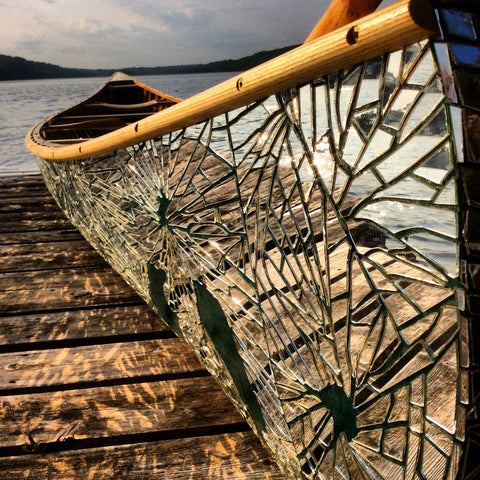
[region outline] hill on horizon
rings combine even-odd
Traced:
[[[163,74],[196,73],[239,71],[245,71],[286,52],[296,47],[294,45],[267,51],[263,51],[235,60],[230,59],[203,64],[198,64],[155,67],[129,67],[118,69],[85,69],[67,68],[47,63],[28,60],[24,58],[5,55],[0,54],[0,81],[14,80],[92,77],[102,77],[109,76],[119,70],[132,76]]]

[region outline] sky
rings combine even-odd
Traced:
[[[82,0],[0,0],[0,53],[74,68],[123,68],[135,66],[161,66],[211,62],[226,59],[235,59],[261,51],[302,43],[327,8],[330,0]]]

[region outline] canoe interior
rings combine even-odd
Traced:
[[[43,140],[59,143],[73,143],[100,136],[138,121],[173,105],[179,102],[179,100],[152,89],[123,74],[116,74],[99,89],[99,90],[86,100],[50,118],[40,130],[40,134]]]

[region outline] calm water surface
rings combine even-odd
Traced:
[[[35,158],[25,147],[24,139],[31,127],[45,118],[74,104],[86,97],[102,84],[105,79],[99,78],[84,78],[80,79],[58,79],[0,82],[0,175],[28,173],[39,173]],[[145,76],[139,77],[139,81],[175,97],[185,99],[195,94],[219,83],[235,75],[235,72],[219,73]]]

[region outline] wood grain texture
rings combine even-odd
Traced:
[[[107,264],[100,255],[95,252],[85,239],[81,239],[75,240],[56,242],[45,242],[18,244],[0,245],[0,272],[9,272],[48,269],[56,269],[67,268],[72,266],[79,267],[103,267]]]
[[[88,382],[94,384],[124,378],[178,374],[203,370],[193,353],[178,339],[170,339],[127,342],[101,345],[92,345],[69,348],[42,350],[33,350],[19,354],[15,352],[0,354],[0,372],[2,383],[10,388],[24,388],[53,387],[64,388],[69,385]]]
[[[83,440],[103,438],[108,443],[108,437],[119,436],[131,436],[133,441],[141,434],[164,431],[166,435],[173,436],[175,431],[197,429],[222,425],[242,423],[243,419],[230,402],[225,402],[223,392],[212,376],[204,377],[92,388],[85,390],[75,390],[0,397],[0,412],[2,427],[0,434],[0,443],[1,447],[12,446],[21,446],[29,443],[28,435],[53,449],[56,445],[49,445],[63,438]]]
[[[80,452],[69,451],[46,455],[39,454],[26,456],[0,458],[0,469],[4,480],[38,479],[51,480],[78,480],[82,479],[97,480],[113,479],[146,480],[280,480],[284,478],[251,432],[236,432],[232,433],[194,437],[84,450]]]
[[[108,267],[98,268],[91,268],[85,267],[80,269],[70,268],[51,271],[47,270],[0,273],[0,314],[13,314],[21,312],[32,312],[40,310],[53,310],[84,307],[96,307],[119,303],[127,303],[138,302],[139,297],[123,280]]]
[[[36,344],[44,344],[49,342],[53,345],[60,343],[80,344],[82,340],[92,342],[99,338],[104,342],[108,339],[113,339],[122,336],[145,336],[149,334],[155,334],[163,336],[173,336],[170,330],[150,308],[141,301],[137,304],[119,305],[110,305],[99,308],[76,309],[56,311],[47,311],[29,314],[20,313],[2,318],[0,324],[0,352],[8,347],[8,351],[31,344],[29,348],[34,348]]]

